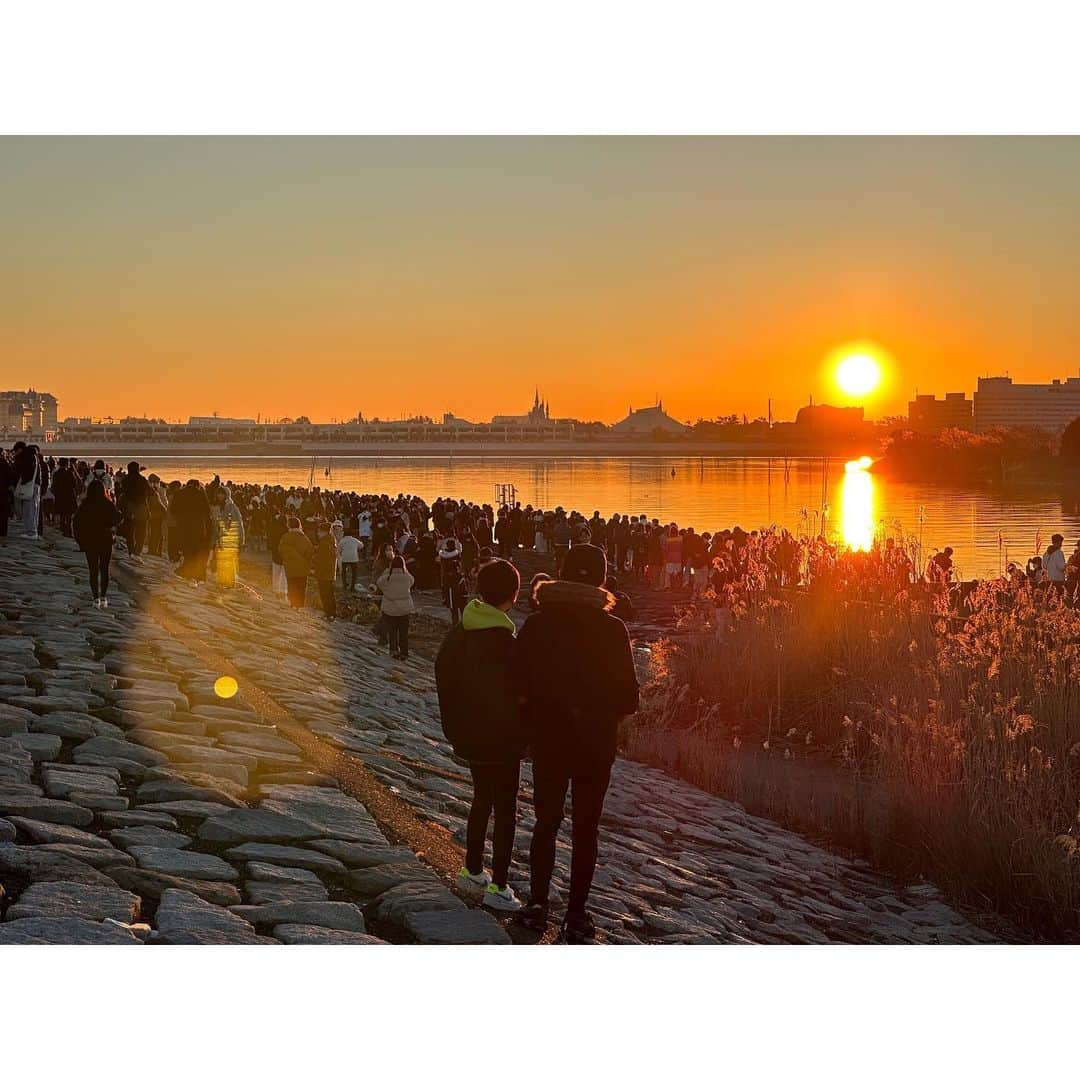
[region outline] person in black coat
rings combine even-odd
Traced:
[[[5,451],[0,450],[0,538],[8,535],[9,520],[13,505],[13,491],[16,481],[16,473],[14,467]]]
[[[507,882],[514,842],[520,761],[526,750],[525,732],[519,712],[513,664],[514,625],[507,613],[516,599],[521,580],[515,567],[505,560],[491,560],[479,570],[477,584],[479,596],[465,607],[461,621],[452,627],[443,642],[436,659],[435,670],[443,729],[456,754],[468,760],[473,782],[473,799],[468,818],[466,862],[459,875],[460,882],[485,889],[483,904],[500,911],[517,910],[521,905]],[[483,859],[488,823],[494,809],[492,877],[483,872]]]
[[[113,549],[114,531],[120,520],[120,515],[112,501],[106,497],[103,484],[97,479],[89,484],[85,498],[75,513],[73,519],[74,536],[86,556],[92,593],[96,607],[108,607],[107,594],[109,582],[109,568]]]
[[[568,943],[590,942],[595,932],[586,908],[597,856],[599,822],[616,752],[619,722],[638,708],[638,684],[626,625],[610,613],[617,601],[604,587],[608,568],[603,550],[591,544],[577,544],[569,550],[560,569],[560,580],[539,582],[534,590],[538,610],[527,619],[518,636],[515,660],[519,698],[523,701],[533,760],[535,827],[530,851],[531,885],[529,904],[521,916],[526,925],[542,930],[547,923],[550,880],[554,869],[556,837],[562,821],[567,790],[573,791],[573,842],[570,889],[563,931]]]
[[[149,500],[152,494],[149,483],[142,474],[140,464],[133,461],[128,464],[119,504],[123,514],[123,529],[130,553],[133,559],[139,560],[146,540],[149,515]]]
[[[178,548],[183,560],[176,573],[197,583],[204,581],[213,537],[213,525],[208,498],[200,482],[196,479],[190,479],[177,494],[170,508],[175,517]]]
[[[72,536],[72,519],[78,505],[78,482],[67,458],[61,458],[52,477],[52,488],[54,496],[54,509],[59,527],[63,535],[67,537]]]

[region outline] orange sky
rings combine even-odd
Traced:
[[[557,415],[614,420],[659,395],[670,413],[685,421],[733,412],[789,416],[809,397],[839,402],[823,363],[840,341],[872,339],[896,359],[892,378],[867,405],[870,416],[903,412],[912,391],[972,390],[978,373],[1038,381],[1078,374],[1080,360],[1080,139],[502,139],[0,139],[0,367],[2,388],[31,385],[58,395],[61,415],[309,415],[313,420],[451,411],[474,420],[528,408],[537,382]]]

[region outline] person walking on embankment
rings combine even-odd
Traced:
[[[106,497],[105,489],[100,480],[93,480],[88,487],[85,497],[75,513],[72,521],[74,536],[87,561],[90,585],[95,606],[104,608],[108,607],[107,595],[109,583],[109,571],[114,541],[114,531],[122,517],[112,501]]]
[[[588,943],[596,934],[586,907],[598,854],[598,828],[616,752],[619,720],[638,710],[638,685],[628,633],[623,622],[610,613],[617,600],[605,587],[607,568],[605,552],[590,543],[572,546],[563,562],[558,580],[537,583],[535,593],[537,608],[519,632],[515,654],[516,677],[533,757],[535,826],[530,851],[530,897],[521,919],[530,928],[543,931],[548,919],[550,883],[555,863],[556,839],[564,814],[567,790],[572,794],[572,849],[570,890],[562,934],[570,944]]]
[[[291,515],[287,520],[287,530],[278,543],[278,553],[286,575],[288,600],[291,607],[299,609],[305,606],[307,583],[314,553],[314,546],[303,530],[299,519]]]
[[[497,558],[480,568],[477,580],[478,597],[465,606],[461,621],[450,629],[439,650],[434,667],[443,729],[456,754],[468,761],[473,783],[473,798],[468,817],[466,861],[459,874],[459,883],[484,890],[483,904],[497,911],[513,911],[522,907],[508,881],[515,835],[520,763],[526,748],[526,736],[520,713],[513,667],[515,625],[507,614],[517,598],[521,578],[512,563]],[[483,867],[486,838],[492,811],[494,815],[492,872],[489,877]]]
[[[199,480],[192,478],[177,492],[171,506],[175,519],[177,547],[182,559],[177,574],[197,584],[205,581],[213,535],[213,525],[208,498]],[[173,530],[170,528],[170,544]]]
[[[230,489],[222,484],[214,493],[211,509],[214,527],[214,563],[217,583],[224,588],[233,588],[236,583],[240,559],[240,553],[246,542],[245,528],[242,516],[232,497]]]
[[[141,467],[138,462],[133,461],[128,464],[119,499],[119,504],[123,517],[121,528],[131,557],[133,561],[140,562],[148,528],[150,488],[148,481],[141,475]]]
[[[337,604],[335,590],[338,545],[331,526],[326,521],[318,525],[318,538],[313,557],[313,568],[324,613],[329,621],[336,617]]]
[[[410,618],[415,609],[411,593],[415,579],[406,569],[404,558],[399,555],[393,557],[389,567],[377,579],[376,584],[382,595],[381,612],[390,654],[400,660],[407,660],[409,651],[408,635]]]

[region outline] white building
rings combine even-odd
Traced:
[[[1027,427],[1058,431],[1080,416],[1080,377],[1069,378],[1064,381],[1056,379],[1047,384],[1014,384],[1009,377],[978,378],[977,390],[974,395],[974,424],[976,432],[984,432],[995,427]]]

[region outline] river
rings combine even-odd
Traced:
[[[774,523],[801,532],[824,532],[854,547],[867,547],[877,534],[921,538],[924,557],[947,545],[954,548],[957,569],[964,577],[996,575],[1007,558],[1023,562],[1057,530],[1065,534],[1067,554],[1080,534],[1080,514],[1050,491],[965,489],[889,480],[835,458],[825,466],[821,458],[667,457],[562,457],[550,459],[453,456],[316,459],[313,482],[320,486],[365,492],[414,493],[430,501],[441,495],[495,504],[497,485],[513,485],[520,503],[592,512],[641,514],[709,531],[738,524],[748,530]],[[312,473],[311,457],[140,458],[144,465],[166,479],[221,475],[223,480],[306,486]]]

